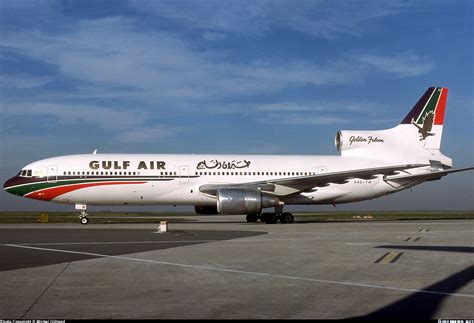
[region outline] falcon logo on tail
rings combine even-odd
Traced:
[[[434,120],[434,116],[435,116],[433,112],[428,112],[430,113],[427,113],[424,119],[423,124],[422,126],[419,126],[412,118],[411,123],[414,125],[418,128],[418,131],[420,135],[420,139],[418,140],[424,140],[429,136],[434,136],[435,134],[430,132],[432,129],[433,124]]]

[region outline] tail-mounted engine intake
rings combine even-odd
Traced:
[[[276,197],[263,195],[260,191],[256,190],[235,188],[221,188],[217,190],[217,209],[220,214],[255,214],[261,212],[262,208],[272,207],[279,204],[279,199]]]
[[[335,145],[337,149],[341,152],[358,148],[382,148],[388,134],[386,131],[349,131],[345,130],[343,131],[338,131],[335,138]]]

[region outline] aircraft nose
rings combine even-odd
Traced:
[[[14,183],[17,182],[17,177],[15,177],[17,176],[13,177],[9,179],[5,182],[3,186],[4,190],[6,190],[10,187],[16,184]]]

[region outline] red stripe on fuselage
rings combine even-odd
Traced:
[[[100,182],[98,183],[91,183],[75,184],[48,188],[26,194],[24,197],[40,200],[49,201],[59,196],[79,189],[97,186],[112,185],[137,184],[143,184],[147,182]]]
[[[442,88],[442,92],[437,107],[436,107],[434,124],[437,125],[443,125],[444,123],[444,118],[446,105],[448,90],[448,88]]]

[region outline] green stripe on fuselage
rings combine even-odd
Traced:
[[[441,93],[442,87],[437,87],[439,88],[436,88],[431,98],[423,110],[416,122],[416,124],[423,124],[424,120],[426,116],[429,112],[433,112],[434,113],[439,97]]]
[[[66,180],[60,180],[56,182],[49,182],[45,181],[32,183],[4,189],[9,193],[16,195],[21,196],[43,189],[62,186],[74,184],[92,183],[101,182],[125,182],[132,181],[134,182],[139,181],[162,180],[172,180],[170,179],[154,179],[132,178],[119,178],[107,179],[101,178],[103,179],[88,179]]]

